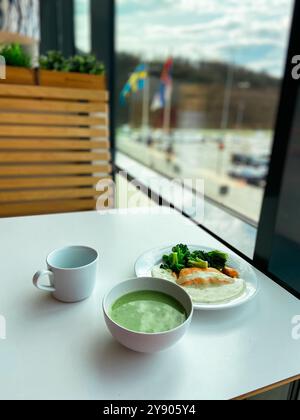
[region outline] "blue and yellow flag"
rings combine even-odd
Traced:
[[[145,81],[148,77],[148,72],[147,68],[145,64],[139,64],[135,69],[133,73],[132,73],[120,94],[120,101],[123,105],[124,104],[129,94],[134,93],[140,90],[143,90],[145,85]]]

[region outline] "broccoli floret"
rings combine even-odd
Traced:
[[[187,246],[188,245],[179,244],[172,248],[172,252],[177,254],[178,262],[180,264],[185,264],[190,256],[190,252]]]
[[[208,268],[209,267],[215,268],[219,270],[223,270],[225,266],[228,259],[228,255],[223,252],[215,250],[210,252],[200,251],[202,250],[195,251],[191,253],[186,245],[182,244],[178,244],[172,248],[172,252],[168,255],[164,255],[162,259],[162,263],[161,268],[172,271],[178,274],[183,268],[188,267]]]
[[[164,255],[163,258],[163,267],[160,268],[169,269],[177,273],[179,273],[182,269],[186,267],[190,253],[187,246],[182,244],[179,244],[172,248],[172,253],[169,255]]]
[[[200,251],[195,251],[191,254],[190,259],[195,260],[199,259],[208,262],[208,267],[217,268],[215,269],[221,270],[225,267],[228,257],[229,256],[225,253],[217,250],[215,250],[210,252]]]
[[[170,256],[171,264],[173,265],[177,265],[179,261],[177,252],[172,252]]]
[[[190,253],[187,245],[182,244],[178,244],[171,249],[173,250],[171,251],[176,252],[184,254]]]
[[[188,266],[191,267],[204,268],[204,269],[208,268],[208,262],[203,260],[199,258],[194,258],[196,259],[189,259],[188,262]]]
[[[202,259],[200,260],[206,261],[206,254],[205,252],[200,250],[195,250],[197,251],[192,252],[190,256],[190,259],[196,260],[197,259]]]
[[[225,253],[217,250],[216,250],[206,253],[206,258],[205,258],[208,262],[210,267],[220,270],[224,269],[225,266],[228,259],[228,254]]]

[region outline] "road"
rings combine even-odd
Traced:
[[[258,222],[260,214],[264,191],[263,188],[249,185],[242,181],[234,180],[226,175],[231,166],[231,156],[232,152],[243,152],[251,153],[251,148],[257,152],[258,148],[252,140],[242,143],[230,139],[225,142],[225,149],[221,152],[216,141],[207,141],[204,143],[174,143],[174,153],[169,160],[163,146],[157,144],[150,147],[145,144],[138,141],[127,135],[118,135],[118,148],[123,152],[135,158],[142,163],[172,178],[191,179],[195,180],[199,179],[203,179],[206,196],[232,209],[255,222]],[[270,144],[265,142],[260,147],[267,152]],[[221,187],[227,187],[227,194],[221,194],[220,190]]]

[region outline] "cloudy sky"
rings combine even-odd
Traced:
[[[255,70],[263,70],[273,75],[280,76],[283,70],[293,4],[293,0],[117,0],[117,51],[137,53],[145,59],[164,58],[169,54],[194,60],[205,59],[231,61]]]

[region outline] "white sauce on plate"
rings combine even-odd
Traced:
[[[194,303],[222,303],[231,300],[235,299],[241,295],[244,291],[246,287],[246,282],[242,279],[234,279],[234,281],[232,284],[220,285],[212,285],[206,286],[200,285],[186,286],[182,286],[188,293],[191,297]],[[161,278],[176,283],[176,279],[175,278],[170,271],[166,270],[160,268],[160,265],[153,267],[152,272],[153,277]]]

